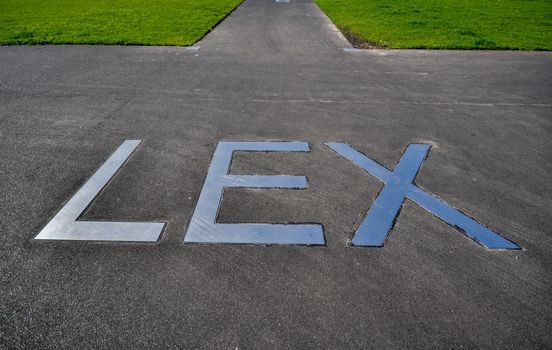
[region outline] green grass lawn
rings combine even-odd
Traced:
[[[394,48],[482,49],[552,50],[552,0],[315,0],[321,8],[344,33],[348,32],[376,45]]]
[[[191,45],[199,39],[237,6],[241,3],[241,0],[0,0],[0,44],[61,44],[65,43],[84,44],[168,45]]]

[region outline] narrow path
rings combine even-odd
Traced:
[[[313,1],[303,1],[277,2],[273,0],[247,0],[241,5],[198,44],[206,49],[224,51],[231,53],[238,53],[243,56],[250,56],[261,60],[265,58],[279,59],[310,58],[336,54],[338,48],[351,47],[349,43]]]

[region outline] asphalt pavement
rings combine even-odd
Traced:
[[[354,50],[313,2],[304,1],[247,0],[193,48],[96,46],[0,46],[0,348],[73,349],[77,348],[250,349],[310,348],[315,349],[368,348],[550,348],[552,337],[552,52],[494,51]],[[323,227],[325,246],[184,243],[183,239],[197,204],[216,146],[219,141],[308,141],[310,152],[235,152],[230,174],[303,175],[309,180],[307,189],[268,189],[226,188],[218,213],[219,223],[320,223]],[[413,202],[407,199],[382,248],[352,247],[350,241],[384,184],[325,145],[326,141],[345,143],[392,170],[409,144],[426,143],[432,146],[415,180],[415,184],[520,246],[522,250],[488,250]],[[124,140],[143,141],[79,219],[90,221],[166,222],[158,243],[39,241],[33,239]]]

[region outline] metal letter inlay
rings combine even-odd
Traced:
[[[76,240],[99,241],[123,241],[146,242],[157,242],[165,224],[161,223],[106,222],[76,221],[79,217],[141,142],[140,140],[126,140],[79,190],[34,239],[41,240]]]
[[[368,212],[366,217],[357,230],[352,240],[352,244],[356,246],[374,246],[379,247],[383,246],[385,239],[392,227],[395,219],[398,215],[405,198],[408,198],[446,222],[450,225],[460,228],[467,236],[489,249],[521,249],[518,245],[504,238],[455,209],[431,194],[419,188],[413,183],[420,167],[431,147],[426,144],[413,144],[409,145],[393,171],[389,170],[366,156],[343,143],[325,143],[333,150],[385,183],[383,188]]]
[[[228,175],[234,151],[265,152],[309,152],[309,145],[305,142],[234,142],[220,141],[217,146],[201,193],[183,242],[206,243],[276,244],[299,245],[325,245],[322,225],[316,224],[264,224],[260,223],[242,224],[226,224],[216,223],[219,206],[224,189],[229,187],[270,188],[280,188],[303,189],[307,187],[307,179],[303,176],[268,176],[246,175]]]

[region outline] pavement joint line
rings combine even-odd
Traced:
[[[104,85],[72,84],[49,84],[47,83],[42,86],[70,88],[94,88],[109,89],[131,91],[135,91],[152,94],[153,93],[166,94],[173,93],[174,95],[164,97],[169,98],[179,98],[184,97],[200,101],[227,101],[239,98],[245,101],[265,103],[275,103],[280,102],[295,103],[352,104],[377,104],[390,105],[389,101],[340,100],[314,99],[288,99],[252,98],[248,98],[244,96],[218,97],[203,97],[198,95],[188,94],[182,94],[180,90],[168,89],[157,89],[154,91],[144,88],[122,86]],[[440,102],[418,101],[394,101],[393,105],[406,105],[410,104],[421,105],[448,105],[490,107],[533,107],[548,108],[552,107],[552,103],[518,103],[496,102]],[[24,90],[8,90],[14,93]],[[63,98],[66,96],[58,96],[57,97]],[[3,92],[9,91],[4,89]]]

